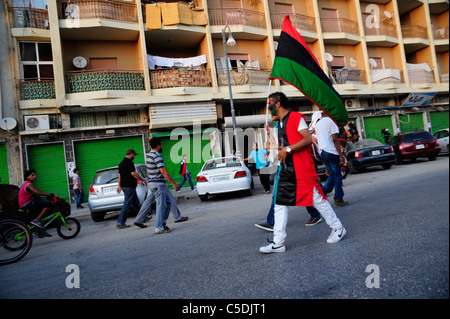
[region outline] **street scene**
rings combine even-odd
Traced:
[[[129,217],[130,229],[116,229],[117,213],[106,216],[104,221],[96,223],[92,221],[87,209],[73,210],[73,214],[81,223],[81,232],[75,239],[63,240],[57,236],[54,229],[47,230],[54,235],[50,238],[37,238],[28,254],[18,263],[2,266],[0,274],[0,298],[14,298],[113,299],[118,298],[171,299],[263,299],[302,299],[444,299],[449,297],[449,235],[448,231],[449,221],[449,156],[439,156],[436,161],[430,162],[426,159],[419,159],[414,163],[395,165],[388,171],[376,166],[362,173],[349,175],[344,181],[344,189],[349,206],[334,209],[349,233],[338,244],[327,244],[329,228],[324,221],[314,226],[304,227],[309,217],[304,207],[290,207],[285,253],[262,255],[258,250],[273,234],[257,228],[253,224],[264,222],[270,205],[271,195],[265,193],[257,177],[251,195],[234,193],[211,197],[208,201],[200,201],[195,192],[185,188],[179,193],[174,192],[180,212],[190,219],[184,223],[174,223],[171,215],[167,221],[172,233],[156,236],[153,231],[154,218],[147,222],[148,228],[142,229],[132,224],[134,216]]]

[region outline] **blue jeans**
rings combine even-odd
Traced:
[[[168,218],[170,212],[172,200],[171,201],[170,191],[166,183],[149,183],[148,186],[152,193],[154,194],[156,202],[156,211],[155,232],[163,231],[165,223]]]
[[[334,189],[335,191],[334,198],[342,200],[344,196],[343,186],[342,181],[342,176],[340,163],[340,159],[338,155],[332,154],[325,151],[322,151],[320,155],[322,160],[325,165],[329,175],[325,183],[322,188],[324,192],[330,192]]]
[[[81,205],[82,200],[84,197],[84,192],[81,192],[81,190],[77,188],[76,190],[75,188],[76,200],[76,206],[78,209]]]
[[[190,174],[188,173],[184,175],[183,176],[182,182],[179,185],[180,190],[188,179],[189,182],[191,187],[191,190],[194,190],[194,187]],[[187,179],[186,177],[187,175]]]
[[[120,212],[120,213],[119,217],[117,221],[117,225],[125,225],[127,218],[128,210],[133,206],[136,211],[140,210],[139,209],[139,201],[137,196],[136,189],[135,187],[122,187],[122,190],[124,194],[124,203]]]

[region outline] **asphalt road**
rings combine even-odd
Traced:
[[[115,229],[116,215],[100,223],[94,223],[89,216],[80,212],[73,212],[83,225],[80,234],[73,240],[62,240],[51,230],[52,238],[36,239],[29,254],[18,263],[0,267],[0,298],[26,298],[103,299],[126,298],[161,299],[350,299],[449,299],[449,156],[441,156],[435,161],[419,160],[415,163],[394,166],[388,170],[376,167],[364,173],[349,175],[344,182],[345,199],[351,203],[348,207],[336,208],[336,213],[347,229],[347,236],[338,244],[325,243],[331,229],[323,222],[313,227],[303,226],[309,217],[304,207],[290,207],[285,253],[266,255],[259,253],[259,249],[272,234],[257,229],[253,224],[264,222],[272,195],[263,194],[258,178],[252,196],[226,195],[201,203],[197,197],[179,201],[179,209],[190,219],[186,222],[174,224],[171,216],[167,222],[173,233],[161,235],[154,235],[154,220],[148,222],[149,227],[142,229],[135,226],[121,230]],[[77,265],[79,273],[71,268],[66,270],[67,265]],[[132,224],[134,218],[130,217],[127,223]]]

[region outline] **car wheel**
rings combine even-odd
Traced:
[[[431,156],[427,158],[431,161],[437,160],[435,159],[438,157],[435,156]]]
[[[359,172],[359,171],[355,166],[353,163],[349,163],[350,166],[349,171],[351,174],[355,174]]]
[[[392,165],[393,164],[384,164],[381,166],[385,169],[390,169]]]
[[[91,217],[94,222],[99,222],[103,221],[106,213],[97,213],[91,212]]]
[[[398,155],[396,155],[395,159],[395,163],[398,165],[403,163],[403,159]]]
[[[199,197],[201,201],[206,201],[208,199],[208,195],[206,194],[204,195],[198,195],[198,197]]]

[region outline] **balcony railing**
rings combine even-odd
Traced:
[[[48,11],[44,9],[33,8],[19,7],[12,7],[11,10],[13,21],[13,28],[32,28],[45,29],[49,29]]]
[[[449,82],[449,70],[447,69],[441,69],[440,72],[440,82],[447,83]]]
[[[402,25],[401,28],[403,37],[406,38],[419,38],[428,39],[427,28],[423,26],[417,25]]]
[[[242,25],[255,27],[260,28],[266,28],[265,18],[264,13],[249,10],[241,9],[209,9],[209,19],[211,25]]]
[[[98,70],[91,70],[89,71],[85,71],[67,72],[65,76],[66,77],[67,91],[69,93],[79,93],[106,90],[145,90],[144,75],[140,71]]]
[[[403,74],[402,70],[396,69],[374,69],[372,70],[371,71],[371,79],[374,84],[391,84],[404,83]]]
[[[128,2],[109,0],[96,0],[92,1],[80,0],[60,0],[58,4],[59,6],[59,19],[87,19],[94,18],[115,20],[129,22],[137,22],[137,15],[136,4]]]
[[[366,79],[365,72],[364,70],[342,68],[344,69],[334,69],[330,72],[332,72],[332,80],[333,84],[356,84],[367,83]]]
[[[388,23],[382,22],[377,29],[377,27],[368,27],[365,23],[364,26],[365,34],[370,36],[372,35],[377,36],[382,35],[387,36],[396,37],[396,26]]]
[[[291,22],[296,29],[297,29],[316,32],[315,18],[304,15],[298,14],[289,14]],[[285,14],[271,14],[271,20],[272,28],[275,29],[281,29],[284,19]]]
[[[433,72],[434,71],[416,70],[408,70],[408,75],[410,84],[411,83],[435,83]]]
[[[261,70],[252,69],[232,68],[230,71],[230,75],[231,85],[244,85],[248,84],[257,85],[268,85],[269,81],[268,79],[272,70],[266,69],[259,69]],[[228,86],[228,79],[226,69],[217,68],[218,76],[218,80],[219,86]]]
[[[54,79],[35,78],[33,79],[21,79],[19,82],[20,100],[26,100],[47,99],[55,99],[55,94]]]
[[[444,39],[449,39],[449,27],[447,26],[444,27],[436,28],[434,31],[433,35],[435,40]]]
[[[212,82],[211,73],[209,69],[203,70],[187,70],[165,69],[160,69],[156,70],[150,70],[150,83],[152,89],[156,89],[178,87],[212,87]]]
[[[359,32],[358,23],[355,21],[343,18],[321,18],[321,24],[323,33],[324,32],[341,32],[353,34],[359,34]]]

